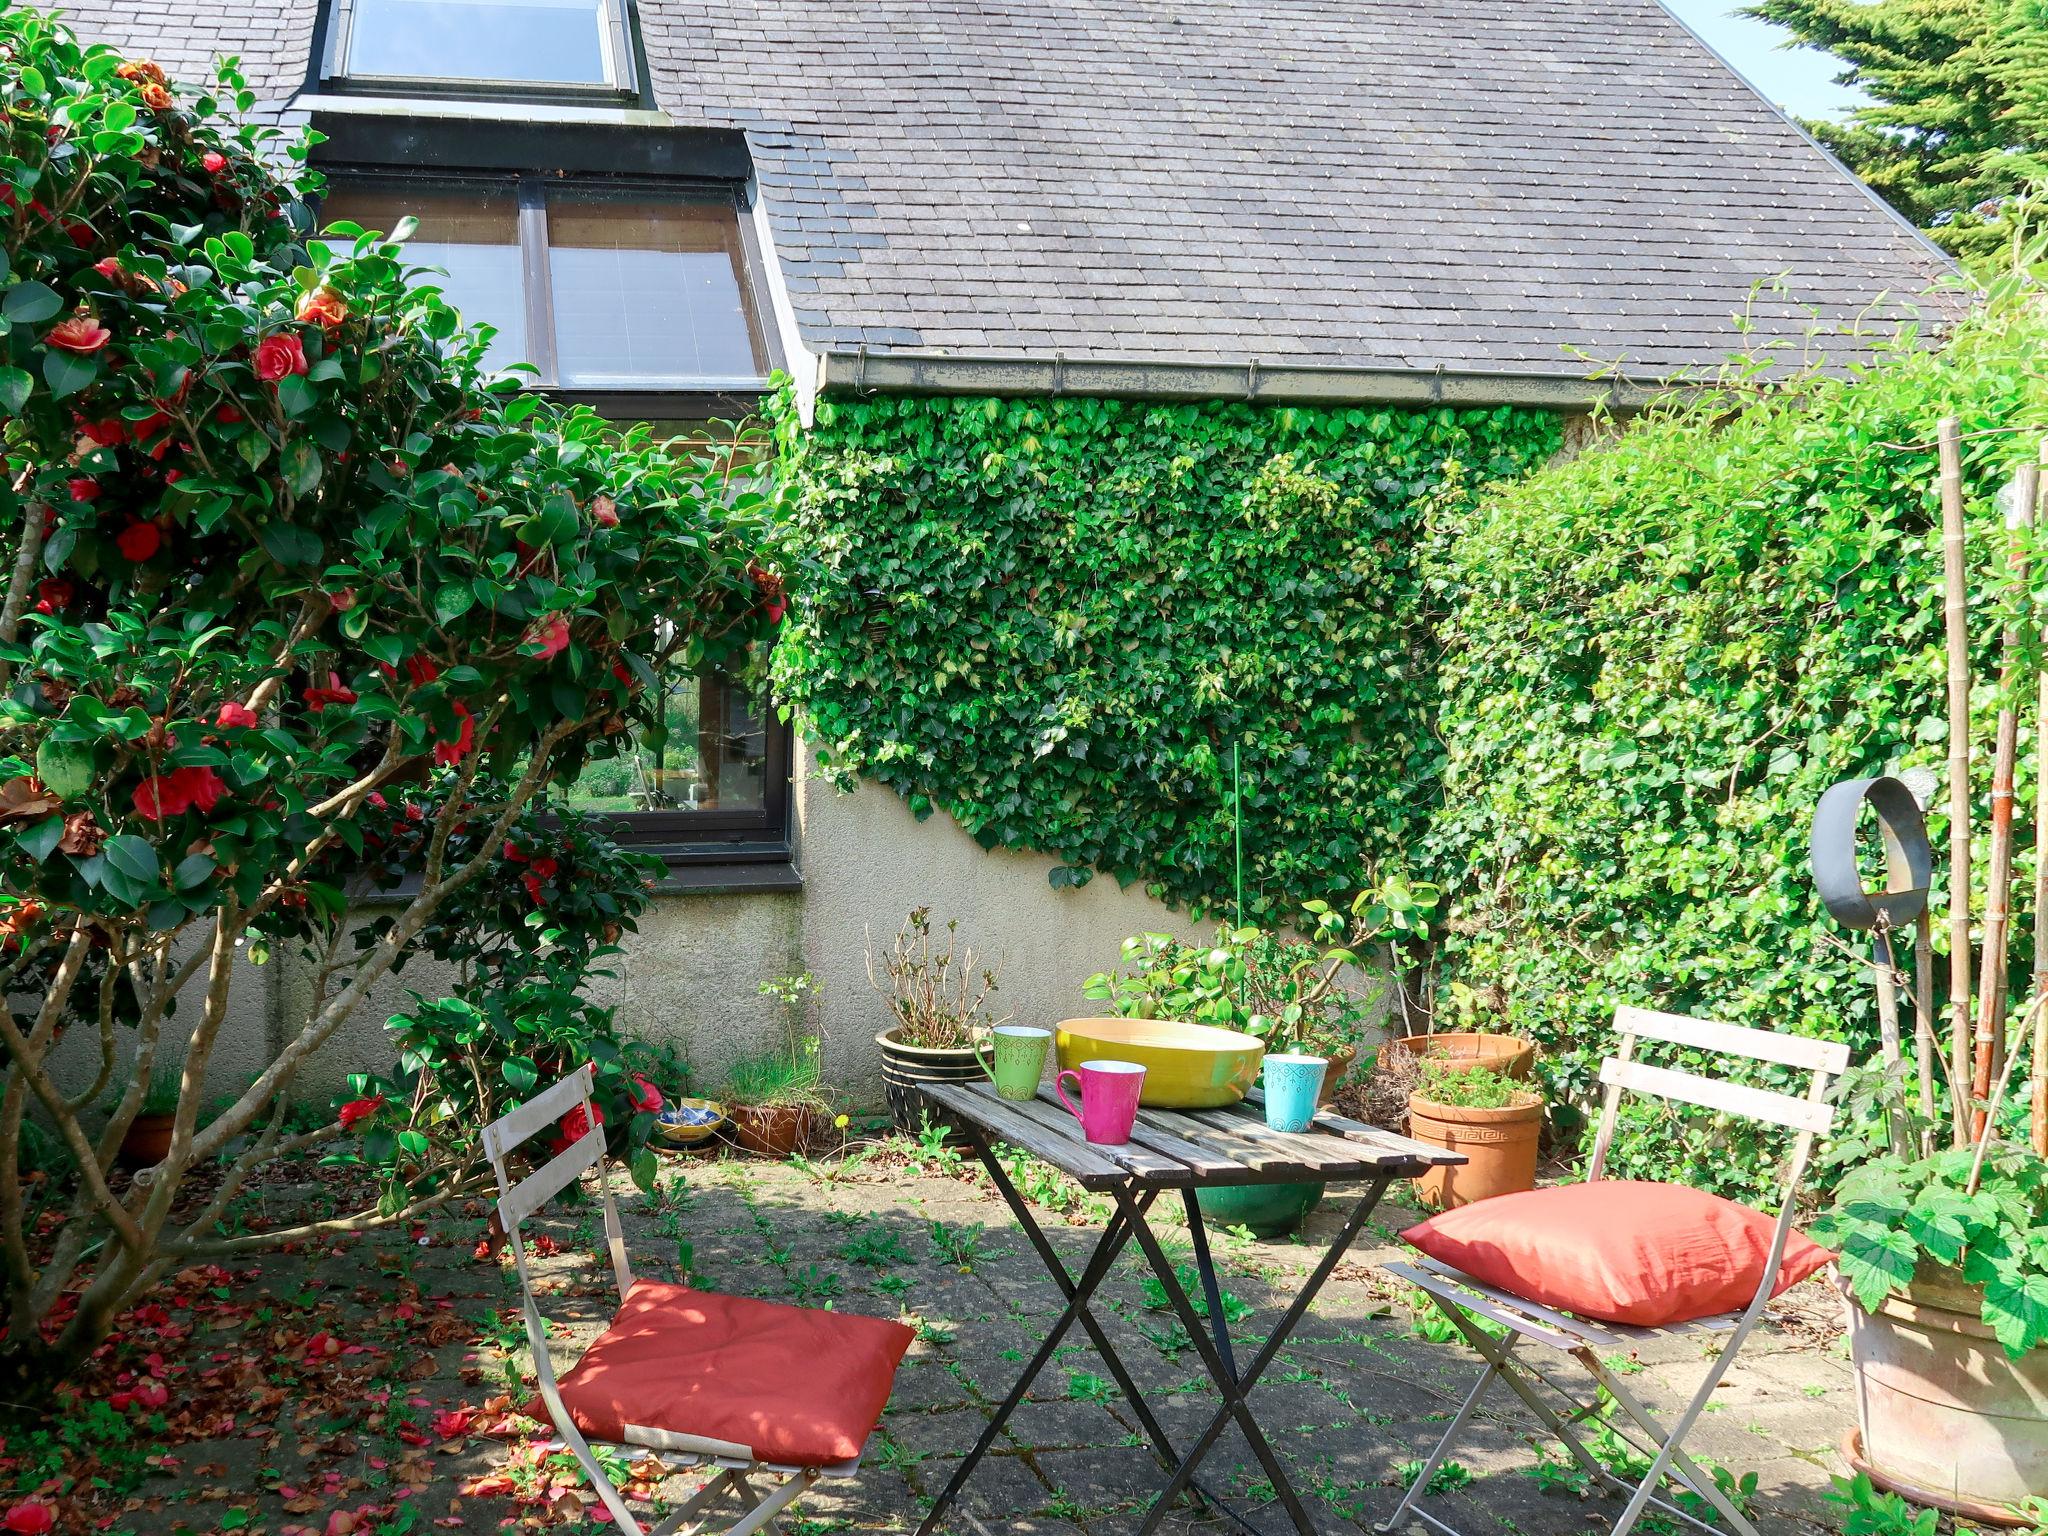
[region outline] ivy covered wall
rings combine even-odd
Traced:
[[[1370,870],[1402,859],[1424,834],[1436,804],[1443,752],[1434,724],[1439,670],[1424,609],[1424,552],[1433,521],[1477,483],[1518,474],[1554,454],[1560,419],[1530,410],[1325,409],[1106,401],[1100,399],[881,398],[820,402],[814,427],[799,430],[786,400],[777,419],[782,467],[793,483],[800,553],[811,565],[776,657],[777,685],[834,771],[872,777],[901,793],[920,816],[943,808],[981,842],[1053,853],[1053,882],[1080,884],[1099,871],[1194,912],[1220,909],[1233,893],[1232,743],[1241,755],[1247,917],[1296,919],[1303,899],[1348,896]]]

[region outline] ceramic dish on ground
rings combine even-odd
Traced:
[[[678,1148],[695,1146],[707,1141],[727,1123],[727,1116],[723,1106],[715,1101],[692,1098],[678,1098],[669,1100],[657,1117],[655,1133],[664,1145]]]
[[[1079,1018],[1060,1022],[1054,1040],[1061,1071],[1077,1070],[1083,1062],[1104,1059],[1130,1061],[1146,1068],[1140,1103],[1153,1108],[1213,1108],[1238,1102],[1257,1082],[1264,1053],[1263,1043],[1249,1034],[1186,1022],[1124,1018]]]

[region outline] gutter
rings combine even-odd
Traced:
[[[1554,374],[1261,363],[1199,363],[1157,360],[931,353],[830,348],[817,353],[817,394],[907,393],[1009,396],[1074,395],[1173,400],[1223,400],[1283,403],[1481,406],[1518,405],[1568,411],[1637,409],[1669,390],[1660,382],[1637,378],[1593,379]]]

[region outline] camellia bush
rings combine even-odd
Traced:
[[[368,994],[480,880],[540,911],[570,893],[534,860],[508,868],[508,841],[544,788],[624,744],[659,666],[720,662],[769,630],[780,587],[758,559],[766,504],[712,462],[687,459],[481,372],[482,344],[388,238],[340,224],[314,237],[301,147],[226,117],[253,104],[230,72],[219,94],[177,87],[150,63],[87,46],[39,11],[0,11],[0,226],[0,435],[8,467],[0,504],[0,964],[9,1006],[0,1009],[0,1249],[8,1300],[0,1362],[18,1375],[54,1373],[89,1350],[144,1287],[222,1244],[215,1218],[269,1160],[310,1149],[371,1151],[390,1179],[376,1211],[267,1234],[270,1240],[415,1213],[463,1186],[476,1128],[423,1102],[366,1094],[317,1131],[286,1132],[295,1078]],[[249,950],[304,966],[312,1003],[246,1084],[214,1069]],[[146,1180],[117,1174],[114,1155],[153,1075],[170,1066],[181,1075],[170,1153]],[[25,1195],[20,1150],[32,1115],[57,1145],[53,1212]],[[395,864],[409,879],[363,946],[353,942],[350,892],[384,888]]]

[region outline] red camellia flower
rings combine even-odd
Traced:
[[[331,286],[323,284],[302,295],[296,307],[295,318],[300,322],[317,324],[330,333],[339,328],[348,316],[348,306],[342,295]]]
[[[301,340],[295,335],[280,333],[265,338],[257,347],[254,357],[254,371],[260,380],[275,383],[290,375],[304,375],[309,370]]]
[[[353,705],[359,698],[355,691],[343,685],[337,673],[330,672],[327,686],[310,686],[302,691],[302,697],[312,712],[319,713],[329,704]]]
[[[36,590],[37,594],[36,611],[45,615],[51,615],[69,606],[75,597],[75,587],[69,579],[59,577],[45,579],[39,582]]]
[[[771,623],[779,623],[785,615],[787,606],[783,581],[778,574],[760,565],[758,561],[750,560],[745,571],[756,590],[759,608]]]
[[[613,497],[601,494],[592,499],[590,507],[593,520],[599,527],[612,528],[619,526],[620,518]]]
[[[360,1122],[375,1115],[386,1102],[382,1094],[349,1101],[338,1110],[337,1119],[343,1130],[351,1129]]]
[[[123,556],[131,562],[139,563],[153,558],[161,548],[163,540],[162,531],[154,522],[137,521],[129,524],[116,538],[116,544]]]
[[[436,743],[432,756],[438,766],[453,766],[461,762],[474,747],[474,721],[468,708],[459,701],[454,701],[451,706],[459,721],[458,734],[453,741],[442,740]]]
[[[115,256],[107,256],[94,263],[92,268],[104,277],[118,284],[123,282],[127,275],[126,270]]]
[[[570,641],[569,625],[565,615],[558,613],[545,616],[527,631],[522,639],[522,645],[536,648],[533,653],[539,659],[551,659],[567,647]]]
[[[202,157],[202,164],[205,170],[211,175],[217,175],[228,166],[228,162],[226,156],[219,152],[209,150]]]
[[[544,883],[538,875],[529,873],[521,877],[521,883],[534,903],[538,905],[544,901]]]
[[[558,1124],[560,1135],[549,1142],[549,1151],[557,1153],[565,1150],[591,1130],[593,1120],[596,1125],[604,1124],[602,1108],[594,1103],[590,1106],[591,1118],[586,1120],[583,1106],[579,1104],[565,1115]]]
[[[54,1515],[50,1506],[39,1500],[29,1500],[12,1504],[0,1518],[0,1527],[14,1536],[47,1536],[54,1528]]]
[[[126,422],[118,418],[96,422],[80,422],[80,431],[97,446],[115,446],[126,440],[129,434]]]
[[[81,314],[69,317],[51,328],[44,336],[45,345],[82,355],[88,355],[98,352],[111,340],[112,332],[89,315]]]
[[[259,722],[257,715],[241,703],[230,701],[221,705],[214,724],[221,728],[237,728],[242,729],[255,728]]]
[[[666,1101],[660,1090],[645,1077],[635,1074],[630,1079],[626,1090],[628,1099],[637,1112],[659,1114]]]
[[[145,779],[134,792],[133,803],[136,814],[150,821],[160,821],[166,816],[196,810],[203,814],[210,812],[226,792],[226,785],[211,767],[183,767],[168,774]]]
[[[504,859],[508,861],[521,863],[526,862],[528,855],[518,844],[508,840],[504,843],[501,851]]]
[[[427,657],[417,655],[406,659],[405,668],[408,676],[415,686],[425,686],[437,680],[440,674],[437,664]]]
[[[87,476],[79,476],[68,479],[68,490],[72,502],[88,503],[97,499],[102,492],[97,480]]]
[[[560,867],[558,861],[551,857],[542,856],[531,860],[530,869],[533,875],[543,881],[553,879],[559,872]]]
[[[239,424],[246,418],[232,402],[224,402],[214,410],[214,419],[217,423],[225,425]]]

